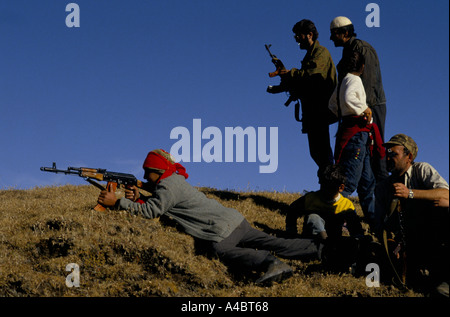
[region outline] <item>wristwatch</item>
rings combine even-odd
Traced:
[[[414,197],[414,194],[411,188],[409,191],[409,193],[408,198],[411,199],[415,198]]]

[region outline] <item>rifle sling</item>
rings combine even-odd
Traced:
[[[298,100],[297,101],[295,105],[295,117],[296,121],[301,122],[302,122],[301,118],[300,117],[300,104]]]
[[[391,255],[389,250],[387,234],[387,230],[383,228],[383,235],[382,233],[383,242],[389,262],[394,272],[395,276],[395,277],[400,283],[402,287],[406,288],[406,285],[404,281],[401,277],[396,268],[391,258]],[[391,217],[398,208],[400,208],[400,201],[398,198],[394,198],[391,203],[389,214],[385,217],[384,223],[386,224],[386,223]]]
[[[388,259],[391,266],[395,275],[395,277],[400,283],[402,287],[406,288],[406,286],[396,268],[391,258],[391,257],[388,245],[387,232],[386,230],[383,230],[383,241]]]

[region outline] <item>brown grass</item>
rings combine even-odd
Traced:
[[[334,297],[338,296],[369,297],[393,297],[422,296],[411,291],[403,292],[392,286],[386,285],[376,288],[366,287],[364,277],[357,278],[348,273],[334,274],[325,272],[317,261],[306,263],[296,260],[286,260],[295,270],[293,278],[269,287],[258,287],[249,280],[237,280],[220,261],[196,253],[193,239],[157,219],[150,220],[130,215],[123,211],[93,212],[99,190],[92,186],[68,186],[37,188],[29,190],[0,190],[0,296],[33,296],[50,297],[59,296],[104,297],[108,296],[221,297]],[[239,192],[200,188],[208,197],[216,199],[225,205],[239,210],[254,227],[275,235],[284,230],[285,217],[280,211],[301,195],[292,193],[266,192]],[[80,265],[80,287],[67,288],[65,281],[68,274],[65,269],[70,262]]]

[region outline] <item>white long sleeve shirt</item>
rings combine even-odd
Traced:
[[[359,76],[348,73],[343,79],[340,88],[340,101],[341,115],[342,117],[349,116],[358,116],[362,114],[368,107],[366,103],[366,95],[364,87],[361,79]],[[329,101],[329,109],[338,117],[338,112],[337,93],[338,85],[334,91]]]

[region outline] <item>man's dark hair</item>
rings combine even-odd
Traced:
[[[350,56],[350,58],[345,61],[344,65],[344,69],[347,73],[359,71],[364,63],[365,63],[365,59],[363,55],[356,51],[353,51]]]
[[[313,22],[309,20],[305,19],[303,19],[295,24],[292,30],[295,34],[305,34],[303,35],[309,34],[311,31],[313,34],[312,40],[315,41],[318,37],[319,35],[317,30]]]
[[[345,184],[346,180],[346,177],[343,168],[339,165],[333,164],[335,165],[329,165],[319,172],[319,184],[320,184],[327,187],[339,188],[340,185]]]

